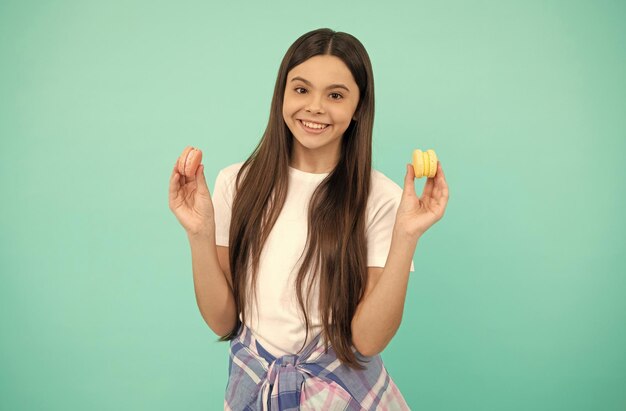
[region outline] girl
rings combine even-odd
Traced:
[[[440,162],[435,177],[427,180],[420,198],[415,194],[413,166],[407,164],[403,189],[371,166],[371,156],[374,103],[373,76],[369,57],[363,45],[352,35],[323,28],[302,35],[289,48],[280,65],[267,128],[259,144],[247,160],[221,169],[216,179],[213,197],[209,193],[202,164],[193,177],[180,176],[175,165],[170,181],[169,206],[187,232],[191,248],[196,299],[203,318],[222,341],[230,341],[229,381],[226,388],[225,409],[241,410],[339,409],[346,410],[409,408],[384,367],[380,355],[400,325],[412,259],[419,237],[443,216],[448,198],[448,188]]]

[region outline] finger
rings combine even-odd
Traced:
[[[422,198],[429,198],[433,196],[433,190],[435,186],[435,180],[437,175],[437,171],[434,177],[428,177],[422,193]]]
[[[424,199],[432,197],[433,193],[434,182],[434,178],[432,178],[428,177],[423,189],[421,198]]]
[[[447,183],[445,178],[445,174],[441,165],[441,163],[438,163],[438,169],[437,174],[442,182],[447,186]]]
[[[447,201],[449,194],[448,187],[442,167],[440,163],[438,163],[438,167],[435,184],[435,192],[434,194],[438,202],[441,201]]]
[[[406,195],[416,195],[415,190],[414,182],[415,176],[414,172],[413,167],[411,164],[407,164],[406,167],[406,173],[404,181],[404,188],[403,193]]]
[[[200,164],[196,172],[196,177],[195,175],[196,180],[198,183],[198,189],[208,192],[208,190],[209,192],[204,173],[204,165]]]
[[[449,196],[448,187],[448,183],[446,180],[446,176],[444,172],[443,171],[443,167],[440,162],[437,170],[437,174],[439,174],[439,181],[438,181],[441,188],[441,193],[446,199],[447,200]]]
[[[185,186],[189,181],[190,183],[190,177],[185,175],[184,173],[181,173],[179,168],[178,167],[178,160],[175,168],[176,171],[179,176],[179,180],[180,186]]]
[[[180,186],[180,175],[177,168],[178,167],[178,163],[177,162],[174,166],[170,179],[169,190],[169,198],[172,199],[176,197]]]
[[[438,168],[436,177],[438,185],[442,186],[440,187],[446,187],[447,189],[447,184],[445,176],[445,174],[441,165],[441,163],[438,163]]]

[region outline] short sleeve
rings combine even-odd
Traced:
[[[368,252],[367,261],[368,267],[384,267],[389,254],[393,229],[395,222],[396,214],[401,198],[401,191],[396,195],[389,196],[383,201],[378,201],[379,205],[375,202],[369,211],[368,226],[366,231]],[[411,262],[410,271],[414,271],[414,265],[412,260]]]
[[[232,179],[228,178],[224,170],[221,170],[216,177],[212,199],[215,219],[215,227],[216,245],[229,247],[229,234],[233,196],[234,191]]]

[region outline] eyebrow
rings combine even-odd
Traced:
[[[346,90],[347,92],[351,92],[350,91],[347,86],[346,86],[342,84],[332,84],[326,88],[329,89],[338,88],[342,88]],[[313,87],[312,83],[309,81],[301,77],[297,76],[298,77],[294,77],[291,81],[293,81],[291,82],[299,80],[303,82],[312,87]]]

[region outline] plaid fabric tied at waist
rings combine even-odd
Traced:
[[[349,411],[376,410],[410,410],[397,387],[387,372],[380,356],[365,357],[354,350],[356,356],[367,369],[355,370],[341,363],[331,345],[325,353],[320,333],[313,339],[299,355],[287,355],[277,358],[270,354],[254,337],[250,329],[244,325],[242,333],[236,338],[230,341],[229,376],[223,409],[234,411],[341,410]]]

